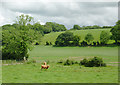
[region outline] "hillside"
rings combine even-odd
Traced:
[[[107,31],[108,31],[109,33],[110,29],[90,29],[88,30],[71,30],[71,33],[72,31],[74,35],[78,35],[82,37],[81,38],[80,43],[83,39],[84,41],[84,38],[87,33],[91,33],[94,37],[94,41],[99,41],[99,39],[101,31],[104,31],[102,30]],[[45,45],[46,41],[52,42],[53,45],[56,39],[59,34],[64,33],[62,32],[51,32],[53,33],[45,34],[44,36],[41,40],[41,45]],[[115,41],[111,40],[107,43],[111,43]],[[110,34],[111,34],[111,33],[110,32]]]

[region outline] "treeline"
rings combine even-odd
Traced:
[[[64,25],[53,22],[46,22],[46,24],[44,25],[42,25],[38,22],[33,24],[28,23],[26,26],[30,29],[32,29],[36,31],[38,31],[43,35],[51,32],[55,32],[66,31],[67,30],[65,26]],[[2,27],[3,30],[7,30],[11,27],[13,27],[17,29],[18,29],[18,28],[20,24],[16,23],[15,23],[11,25],[10,24],[4,25]]]
[[[2,28],[2,59],[6,59],[23,60],[25,58],[27,59],[29,56],[28,51],[32,49],[33,48],[32,45],[39,45],[41,41],[41,37],[48,33],[52,32],[56,32],[65,31],[67,30],[65,26],[64,25],[53,22],[46,22],[46,24],[44,25],[42,25],[38,22],[35,23],[34,18],[28,15],[23,15],[23,14],[21,15],[17,17],[16,16],[16,20],[15,23],[11,25],[9,24],[3,25]]]
[[[71,32],[70,31],[66,31],[66,32],[60,34],[57,38],[55,42],[55,46],[63,46],[61,47],[66,46],[100,46],[107,45],[108,42],[111,38],[110,34],[108,34],[110,33],[106,31],[102,31],[100,35],[100,42],[98,41],[94,41],[94,38],[92,34],[90,33],[87,34],[82,42],[80,42],[81,38],[81,36],[75,35]]]
[[[53,32],[55,32],[66,31],[66,32],[59,35],[56,40],[55,45],[58,46],[75,46],[86,45],[86,41],[88,45],[90,45],[94,39],[94,38],[91,34],[87,34],[85,39],[86,40],[81,43],[79,42],[81,38],[77,35],[73,35],[73,33],[67,31],[66,27],[64,25],[53,22],[46,22],[46,24],[44,25],[39,24],[41,23],[34,23],[34,18],[28,15],[21,15],[17,17],[15,23],[11,25],[10,24],[2,26],[2,59],[9,59],[20,60],[24,60],[25,57],[27,59],[29,56],[28,51],[32,49],[33,48],[32,45],[37,44],[35,45],[39,45],[41,41],[41,37],[48,33]],[[120,20],[115,24],[117,25],[113,26],[110,32],[112,33],[112,36],[110,36],[105,32],[101,33],[101,44],[106,44],[106,41],[107,43],[109,39],[111,39],[115,40],[116,43],[119,43],[120,39]],[[52,43],[48,43],[51,45],[52,45]],[[77,29],[76,26],[75,28]],[[95,46],[95,41],[94,44]],[[109,36],[106,36],[107,35]]]
[[[101,41],[94,41],[94,38],[92,34],[90,33],[87,34],[82,42],[80,42],[81,37],[77,35],[73,35],[73,33],[68,31],[65,32],[60,34],[57,38],[55,42],[55,46],[103,46],[107,45],[108,41],[111,40],[115,40],[115,43],[112,44],[119,45],[120,45],[120,21],[119,19],[117,23],[116,21],[116,25],[112,27],[112,30],[111,28],[110,32],[104,31],[102,31],[100,35],[99,34],[100,38],[99,40]],[[110,33],[111,31],[112,35],[108,34]]]
[[[94,29],[104,29],[109,28],[107,29],[114,27],[112,26],[102,26],[102,27],[97,25],[89,26],[84,26],[74,25],[72,29],[69,30],[81,30]]]

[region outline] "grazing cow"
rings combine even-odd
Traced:
[[[50,66],[45,63],[47,62],[44,62],[44,65],[41,65],[41,69],[48,69]]]
[[[41,69],[48,69],[49,67],[49,65],[41,65]]]

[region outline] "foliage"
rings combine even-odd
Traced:
[[[76,35],[73,37],[73,46],[79,46],[80,36]]]
[[[93,46],[96,46],[97,44],[98,43],[94,41],[93,44]]]
[[[92,34],[90,33],[89,33],[85,36],[85,40],[89,43],[94,40],[94,38]]]
[[[49,43],[50,42],[46,41],[46,45],[49,45]]]
[[[72,65],[76,63],[72,60],[67,59],[64,64],[65,65]]]
[[[106,43],[109,41],[110,37],[109,32],[103,31],[102,31],[100,35],[100,41],[102,45],[108,44]]]
[[[52,45],[52,43],[47,41],[46,40],[46,45]]]
[[[110,31],[112,34],[111,39],[112,37],[113,41],[114,39],[117,44],[119,40],[120,42],[120,21],[119,19],[116,23],[116,24]]]
[[[73,29],[77,30],[81,30],[82,29],[79,25],[75,25],[74,24]]]
[[[46,22],[45,27],[47,27],[47,28],[51,30],[49,31],[57,32],[62,31],[66,31],[67,30],[65,26],[64,25],[53,22]]]
[[[75,46],[79,45],[80,38],[81,37],[76,35],[74,36],[72,32],[66,31],[65,33],[61,33],[57,38],[55,42],[55,45],[58,46]]]
[[[88,61],[85,57],[81,62],[80,60],[80,65],[87,65],[88,63]]]
[[[29,23],[31,23],[32,18],[26,15],[27,16],[22,15],[20,17],[19,15],[19,19],[18,17],[16,21],[17,23],[18,24],[14,24],[10,26],[2,26],[6,28],[2,30],[2,39],[3,37],[2,42],[3,42],[2,45],[2,53],[3,53],[2,57],[4,57],[1,59],[12,59],[19,60],[23,60],[24,57],[28,58],[29,54],[28,56],[28,50],[31,50],[31,44],[35,42],[34,41],[38,39],[38,37],[41,37],[41,33],[40,35],[39,32],[33,31],[35,30],[28,28],[30,27],[26,25]]]
[[[87,46],[88,45],[86,41],[83,40],[81,43],[81,46]]]
[[[84,60],[80,61],[80,65],[83,65],[87,67],[98,67],[105,66],[107,65],[103,62],[102,58],[96,57],[93,58],[88,60],[86,59],[82,59]]]
[[[25,15],[23,14],[17,17],[15,22],[17,23],[15,24],[20,24],[18,25],[24,26],[28,24],[32,24],[31,23],[33,24],[34,22],[34,18],[28,15]]]

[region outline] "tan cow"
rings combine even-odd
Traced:
[[[46,64],[48,63],[44,62],[44,65],[41,65],[41,69],[48,69],[50,66]]]

